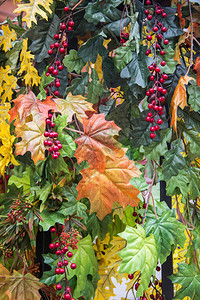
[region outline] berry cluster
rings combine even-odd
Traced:
[[[129,38],[129,33],[124,33],[122,32],[120,36],[120,44],[124,44]]]
[[[60,236],[62,245],[69,247],[70,247],[74,250],[75,249],[77,249],[77,244],[79,240],[78,237],[80,237],[79,231],[76,229],[72,228],[70,232],[65,232],[63,231]]]
[[[25,221],[26,219],[25,215],[26,215],[28,210],[32,208],[32,204],[31,204],[29,199],[28,199],[24,202],[23,202],[19,199],[15,201],[14,201],[10,209],[9,213],[7,213],[8,221],[11,221],[13,223],[20,223]]]
[[[133,213],[133,217],[136,218],[135,221],[135,223],[140,224],[142,223],[143,216],[140,214],[137,213],[139,212],[135,211]],[[146,209],[147,204],[146,206],[145,202],[142,207],[143,207],[143,209]],[[138,209],[142,208],[139,206],[138,205]],[[135,210],[135,208],[133,209]]]
[[[49,246],[50,250],[55,250],[55,254],[59,257],[59,260],[57,264],[57,268],[55,270],[55,274],[58,275],[63,274],[64,276],[61,280],[56,286],[56,290],[60,291],[62,288],[61,282],[65,280],[65,286],[64,293],[63,295],[65,300],[73,300],[70,287],[68,286],[67,275],[68,273],[69,275],[68,266],[70,262],[70,268],[73,270],[77,268],[76,264],[71,262],[69,259],[73,257],[73,253],[69,251],[69,246],[73,247],[70,245],[68,246],[64,245],[66,244],[66,240],[62,240],[63,236],[65,237],[65,235],[60,230],[55,228],[56,227],[51,227],[50,230],[52,234],[56,235],[55,239],[54,240]]]
[[[147,57],[152,53],[154,53],[154,62],[148,67],[151,74],[149,77],[149,81],[152,82],[151,86],[146,93],[148,97],[147,101],[149,102],[148,107],[150,111],[147,115],[146,121],[153,124],[150,129],[150,138],[153,139],[156,137],[156,131],[159,131],[160,126],[164,121],[160,118],[163,114],[163,105],[165,101],[165,95],[167,94],[167,90],[163,88],[163,84],[168,78],[167,74],[165,74],[161,71],[161,67],[165,67],[166,63],[161,57],[165,56],[164,45],[168,45],[169,40],[164,38],[163,33],[167,32],[167,28],[163,25],[161,21],[159,21],[159,16],[166,19],[167,15],[164,11],[160,6],[157,2],[152,8],[145,10],[146,18],[149,22],[154,18],[153,26],[152,30],[153,32],[152,34],[148,34],[146,38],[150,44],[146,52]],[[151,1],[148,0],[144,3],[147,5],[152,5]],[[154,43],[151,42],[153,38],[153,34],[155,34]]]
[[[44,132],[44,136],[49,139],[44,141],[44,146],[49,147],[48,151],[52,156],[53,159],[57,159],[60,155],[60,154],[59,150],[62,149],[62,145],[59,140],[56,140],[58,136],[58,133],[52,130],[55,126],[55,124],[53,121],[53,116],[50,112],[48,115],[48,117],[46,120],[46,129],[48,129]]]
[[[50,44],[50,49],[48,50],[48,54],[51,55],[55,54],[55,56],[51,64],[48,69],[46,76],[49,76],[50,74],[55,77],[55,82],[50,83],[46,90],[46,94],[51,94],[53,85],[55,84],[54,96],[59,96],[59,93],[60,94],[58,89],[61,85],[60,81],[57,77],[60,71],[64,70],[63,69],[62,61],[68,47],[68,39],[67,34],[72,31],[74,26],[74,22],[72,18],[72,14],[70,11],[69,7],[64,7],[64,12],[68,15],[64,15],[63,18],[62,22],[59,29],[59,32],[54,35],[54,40],[55,40],[54,44]]]

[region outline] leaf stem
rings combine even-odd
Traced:
[[[81,135],[85,134],[84,133],[84,132],[74,129],[67,127],[65,127],[65,129],[70,131],[75,132]]]

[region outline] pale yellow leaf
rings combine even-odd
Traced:
[[[11,100],[13,92],[12,89],[15,89],[17,82],[17,78],[11,74],[12,70],[11,70],[10,66],[6,65],[5,70],[2,66],[0,69],[0,97],[3,104],[7,99],[10,100]]]
[[[3,30],[4,34],[3,36],[0,36],[0,47],[3,46],[3,49],[6,53],[11,47],[12,49],[12,41],[15,41],[17,36],[16,35],[15,31],[13,30],[14,29],[10,30],[8,25],[2,25],[1,29]]]

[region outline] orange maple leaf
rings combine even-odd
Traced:
[[[186,75],[187,76],[180,77],[178,84],[175,89],[172,99],[170,107],[170,112],[172,115],[171,123],[171,127],[175,126],[174,127],[175,131],[177,130],[177,110],[178,106],[182,109],[184,109],[185,106],[187,106],[187,98],[185,85],[187,85],[190,80],[194,80],[193,78]]]
[[[200,57],[197,57],[195,62],[195,66],[193,70],[197,73],[197,85],[200,86]]]
[[[36,116],[33,120],[33,121],[23,124],[17,126],[15,130],[17,137],[21,137],[22,139],[21,141],[16,144],[15,145],[15,154],[18,155],[23,155],[28,151],[32,152],[31,153],[31,157],[36,165],[37,161],[41,159],[44,160],[45,156],[45,151],[44,140],[46,139],[44,136],[45,126],[46,126],[44,121],[40,121],[42,120]]]
[[[139,198],[137,198],[140,191],[136,188],[129,182],[131,178],[140,176],[140,172],[133,161],[131,161],[125,156],[113,160],[108,157],[106,159],[106,167],[103,173],[100,173],[99,170],[90,167],[81,171],[83,177],[77,186],[78,194],[77,200],[85,197],[89,198],[91,206],[90,213],[97,212],[97,217],[101,220],[109,213],[112,211],[113,202],[118,201],[124,208],[129,204],[132,206],[137,206],[139,202]]]
[[[14,124],[16,125],[16,126],[26,121],[26,119],[30,114],[35,115],[36,115],[42,120],[46,119],[47,117],[48,111],[52,109],[56,109],[56,105],[51,99],[51,97],[47,97],[46,99],[42,101],[37,99],[35,95],[31,90],[29,93],[24,95],[20,95],[14,100],[12,101],[16,104],[15,105],[9,112],[10,116],[10,122],[12,122],[15,118],[16,120]]]
[[[78,164],[84,160],[88,160],[90,166],[103,173],[106,165],[106,156],[108,156],[112,159],[118,158],[124,156],[125,152],[120,143],[116,139],[118,133],[121,129],[112,121],[105,121],[105,114],[95,114],[89,119],[83,119],[84,134],[79,137],[74,141],[79,145],[75,153],[75,157],[77,158]]]

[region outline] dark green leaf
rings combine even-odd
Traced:
[[[193,84],[188,87],[188,90],[189,97],[188,101],[189,103],[193,109],[193,110],[197,112],[200,111],[200,100],[199,102],[200,96],[200,87],[196,85]]]
[[[183,34],[183,30],[181,29],[179,25],[179,21],[177,17],[176,16],[176,9],[174,8],[169,7],[165,7],[164,11],[167,13],[167,18],[163,18],[159,16],[159,19],[162,23],[167,29],[167,32],[163,34],[165,38],[172,38],[180,35]]]
[[[99,97],[103,94],[103,88],[100,82],[99,83],[99,78],[97,73],[95,69],[93,68],[92,67],[91,78],[92,80],[90,81],[88,85],[88,89],[87,100],[92,103],[97,103],[99,101]]]
[[[66,93],[68,94],[70,91],[74,96],[76,95],[80,95],[85,96],[85,95],[87,92],[87,86],[86,88],[87,84],[88,86],[89,74],[85,72],[81,74],[82,76],[81,78],[77,78],[73,79],[71,83],[72,85],[68,87],[67,86]]]
[[[132,59],[132,54],[131,49],[129,45],[125,45],[127,46],[122,46],[116,49],[115,51],[115,55],[113,59],[114,63],[115,66],[118,71],[122,71],[126,66],[127,65],[129,64]]]
[[[65,56],[64,60],[63,61],[64,64],[67,68],[69,72],[73,72],[74,71],[79,74],[84,66],[85,64],[83,60],[79,57],[78,58],[77,51],[72,49],[73,50],[70,50],[69,54]]]
[[[174,53],[175,53],[173,49],[169,46],[165,51],[166,53],[164,57],[164,62],[165,60],[166,64],[164,67],[159,64],[160,67],[162,72],[167,74],[170,73],[174,73],[175,69],[176,69],[177,61],[174,60]],[[159,57],[161,58],[162,61],[163,59],[163,57]]]

